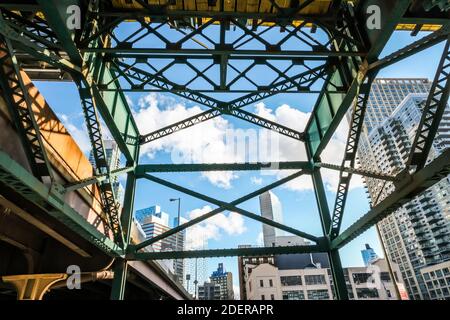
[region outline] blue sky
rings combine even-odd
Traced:
[[[205,176],[199,173],[177,174],[162,174],[158,175],[180,185],[221,200],[230,201],[276,180],[280,176],[262,175],[258,172],[240,172],[232,177]],[[289,187],[280,187],[272,190],[282,203],[284,222],[291,226],[315,235],[320,235],[321,231],[314,194],[307,186],[308,181]],[[76,88],[72,83],[59,83],[37,82],[38,88],[87,154],[89,150],[89,144],[84,127],[82,112]],[[166,123],[150,123],[155,116],[160,116],[170,123],[172,119],[207,109],[170,95],[154,95],[144,100],[145,94],[128,94],[133,110],[139,118],[138,122],[142,135],[162,126]],[[262,228],[260,223],[244,218],[230,217],[228,212],[223,217],[207,226],[207,230],[217,233],[216,237],[209,239],[207,248],[232,248],[242,244],[256,244]],[[175,217],[177,212],[176,203],[170,202],[169,198],[181,198],[181,215],[189,219],[189,214],[196,209],[216,208],[215,206],[147,181],[138,181],[135,209],[139,209],[156,204],[160,205],[164,211]],[[247,106],[246,110],[256,112],[262,115],[267,114],[282,123],[286,116],[292,115],[299,119],[312,109],[316,95],[283,94],[264,100],[264,106]],[[443,47],[438,45],[388,68],[379,73],[379,77],[424,77],[432,79]],[[190,129],[176,134],[166,142],[156,142],[151,146],[147,146],[141,157],[141,163],[171,163],[171,143],[177,144],[180,150],[184,150],[191,144],[195,144],[195,136]],[[365,243],[369,243],[381,257],[382,252],[375,229],[371,228],[340,251],[344,266],[359,266],[363,264],[360,252]],[[357,181],[349,194],[342,229],[344,229],[369,210],[366,193]],[[208,143],[216,142],[216,138],[210,138],[221,129],[249,129],[251,125],[227,116],[203,128]],[[419,38],[422,34],[413,39],[407,32],[397,32],[390,41],[383,55],[398,49]],[[208,259],[208,275],[217,267],[217,262],[223,262],[227,270],[233,272],[235,285],[238,283],[237,258]],[[241,208],[259,214],[259,204],[256,198],[242,204]],[[332,176],[326,189],[330,209],[333,209],[335,192],[332,186]],[[218,148],[211,151],[206,157],[212,162],[221,162],[223,156]],[[341,163],[338,156],[334,162],[332,154],[327,161],[334,163]],[[338,138],[331,143],[339,144]],[[294,146],[297,142],[287,140]]]

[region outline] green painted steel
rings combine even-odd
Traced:
[[[162,234],[147,240],[135,246],[136,250],[140,249],[185,229],[209,218],[223,211],[226,208],[220,207],[201,216],[191,220],[183,224],[171,229],[167,231]],[[261,194],[296,178],[304,174],[302,170],[279,180],[267,186],[261,188],[235,200],[228,204],[235,206],[253,198]]]
[[[303,170],[306,174],[313,169],[313,165],[309,162],[303,161],[291,161],[289,162],[259,163],[234,163],[224,163],[202,164],[141,164],[136,167],[136,175],[141,176],[146,173],[157,172],[196,172],[219,171],[248,171],[271,170]]]
[[[75,6],[81,9],[81,4],[79,0],[37,0],[40,8],[44,14],[47,22],[51,28],[56,34],[61,43],[62,47],[65,49],[71,60],[74,64],[80,67],[82,66],[82,57],[75,43],[74,42],[75,30],[69,30],[67,23],[69,19],[68,8],[71,6]]]
[[[313,236],[309,234],[287,226],[282,224],[255,214],[237,207],[233,204],[218,200],[183,187],[179,186],[175,184],[156,177],[149,174],[144,174],[143,177],[144,178],[157,183],[200,199],[216,205],[223,210],[227,210],[235,212],[257,221],[267,224],[279,229],[315,242],[317,241],[317,237]]]
[[[128,265],[126,260],[120,259],[115,262],[114,271],[114,276],[112,284],[110,299],[113,300],[124,300],[128,270]]]
[[[278,10],[274,13],[253,13],[176,11],[164,12],[160,6],[147,5],[141,10],[113,11],[110,2],[89,2],[74,0],[38,0],[36,4],[22,4],[0,3],[0,33],[11,41],[14,48],[41,62],[67,72],[87,89],[87,97],[92,103],[92,113],[98,111],[126,159],[127,185],[122,213],[114,212],[114,217],[123,227],[120,233],[124,240],[123,248],[100,232],[64,203],[62,191],[56,193],[57,187],[48,188],[6,155],[0,151],[0,183],[16,192],[116,259],[115,270],[111,299],[124,299],[127,276],[127,260],[153,260],[198,257],[247,256],[317,252],[327,252],[329,256],[336,298],[349,299],[338,250],[412,197],[450,173],[450,150],[411,176],[392,176],[355,168],[355,150],[361,129],[360,125],[364,115],[358,114],[347,141],[346,162],[339,166],[322,163],[320,157],[356,97],[360,95],[368,75],[438,43],[448,36],[449,20],[423,12],[421,16],[405,15],[413,0],[365,0],[354,3],[332,1],[332,14],[318,17],[300,15],[296,12],[313,1],[298,2],[298,8]],[[221,115],[231,115],[305,143],[308,160],[267,164],[139,164],[139,145],[151,142]],[[230,210],[314,241],[317,245],[299,247],[245,248],[174,252],[138,252],[143,248],[200,222],[225,210]],[[144,178],[220,206],[204,215],[137,245],[129,244],[136,184],[138,178]],[[311,174],[324,237],[317,237],[263,218],[235,206],[304,174]],[[300,171],[229,203],[215,199],[148,174],[154,172],[183,172],[261,170],[265,169]],[[125,97],[124,91],[138,92],[151,91],[169,92],[206,106],[210,110],[141,136]],[[323,81],[322,88],[304,132],[300,132],[245,111],[244,107],[280,93],[313,93],[319,81]],[[353,173],[394,182],[396,190],[341,234],[340,229],[350,177]],[[445,24],[443,28],[380,60],[379,56],[398,23],[424,24],[433,22]],[[333,216],[331,218],[320,168],[336,170],[341,173],[340,186]],[[165,44],[161,47],[140,43],[145,37],[126,37],[122,40],[114,31],[126,19],[135,19],[136,26],[132,33],[153,34]],[[82,31],[73,31],[66,28],[68,5],[80,5],[83,14]],[[276,74],[268,86],[259,84],[247,75],[258,66]],[[165,73],[178,64],[183,64],[193,72],[192,79],[185,83],[180,82],[177,76],[173,79]],[[102,183],[115,174],[108,172],[66,186],[66,192],[95,183]],[[381,28],[367,27],[367,9],[374,4],[382,9]],[[230,25],[258,44],[256,48],[246,49],[238,40],[227,37]],[[183,36],[177,40],[169,39],[157,25],[170,27],[177,32],[180,21],[194,26],[182,30]],[[422,3],[425,9],[448,9],[443,0],[427,0]],[[260,31],[263,27],[267,31],[276,27],[284,32],[281,38],[266,39]],[[235,92],[242,95],[230,101],[216,100],[211,93]],[[305,39],[302,50],[283,50],[284,42]],[[268,19],[275,24],[270,27],[243,23],[253,19]],[[20,9],[43,12],[45,19],[20,13]],[[328,34],[328,42],[315,38],[313,30],[318,29]],[[156,68],[150,64],[159,59],[172,59],[165,67]],[[89,125],[99,127],[90,134],[101,138],[100,118]],[[251,89],[232,86],[243,79],[251,83]],[[249,66],[241,70],[233,65],[237,61],[249,61]],[[199,36],[209,38],[209,47],[196,41]],[[191,85],[200,79],[208,85],[200,89]],[[212,39],[208,30],[214,28],[219,32],[217,39]],[[217,77],[208,76],[208,71],[217,66]],[[273,61],[284,61],[288,66],[285,70]],[[308,33],[304,30],[310,22],[316,26]],[[187,44],[194,40],[201,48],[191,48]],[[207,67],[202,69],[196,62],[205,60]],[[294,66],[304,70],[289,73]],[[295,26],[290,22],[294,20],[303,20]],[[433,133],[425,139],[429,146]],[[152,21],[144,20],[151,11]],[[209,20],[191,19],[208,16]]]
[[[421,119],[417,129],[417,132],[413,142],[407,164],[411,166],[415,166],[418,171],[425,166],[442,118],[447,107],[450,94],[450,35],[449,35],[445,44],[443,53],[438,66],[428,97],[424,106]]]
[[[2,188],[10,188],[51,216],[55,218],[71,229],[76,233],[108,254],[113,257],[118,257],[123,256],[123,250],[109,238],[103,234],[87,221],[77,212],[67,204],[61,194],[54,192],[54,189],[46,186],[1,150],[0,152],[0,181],[2,184]]]
[[[332,250],[328,252],[328,253],[333,280],[334,288],[335,295],[338,300],[349,300],[349,298],[347,286],[344,273],[341,262],[340,256],[338,250]]]
[[[435,159],[424,168],[411,176],[407,176],[396,184],[396,190],[383,200],[357,221],[345,230],[335,239],[331,243],[331,248],[341,248],[355,238],[364,232],[369,228],[390,214],[419,194],[435,184],[450,174],[450,149],[448,149]]]
[[[131,111],[124,94],[121,90],[119,83],[117,81],[113,81],[114,77],[111,71],[107,65],[101,61],[101,58],[97,57],[93,74],[97,85],[92,86],[94,93],[94,97],[98,102],[98,108],[108,128],[118,144],[120,149],[128,161],[136,161],[135,153],[138,147],[139,138],[140,134]],[[115,91],[100,92],[98,88],[101,86]]]
[[[349,37],[358,37],[359,33],[353,28],[356,26],[367,32],[369,49],[364,61],[357,57],[341,58],[345,59],[338,69],[330,76],[329,80],[325,85],[323,91],[331,92],[333,87],[347,87],[347,93],[343,95],[334,95],[331,97],[324,93],[321,94],[313,110],[313,114],[308,123],[306,129],[307,136],[309,140],[310,151],[314,159],[318,159],[342,120],[348,109],[356,96],[360,86],[364,81],[370,63],[375,62],[390,38],[396,27],[398,22],[403,16],[411,3],[411,0],[380,1],[382,0],[369,0],[363,2],[359,8],[360,12],[359,16],[360,20],[351,25],[345,26],[345,31]],[[366,28],[366,16],[367,8],[372,5],[375,5],[382,9],[381,22],[381,28],[376,28],[372,29]],[[338,44],[342,51],[352,51],[356,49],[354,45],[345,41],[343,41]]]
[[[283,247],[260,247],[242,248],[220,249],[184,251],[166,252],[136,252],[127,254],[127,260],[155,260],[174,259],[197,258],[225,257],[240,256],[262,256],[275,255],[296,254],[303,253],[326,252],[328,249],[327,245],[322,244],[318,245],[295,246]]]

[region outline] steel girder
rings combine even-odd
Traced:
[[[355,166],[356,158],[360,136],[363,128],[364,119],[367,103],[369,98],[371,85],[375,75],[371,75],[368,79],[367,83],[361,85],[360,91],[355,101],[351,119],[349,131],[345,149],[344,159],[343,157],[342,167],[349,167],[353,168]],[[331,239],[332,239],[338,236],[343,216],[347,196],[351,180],[352,173],[341,171],[340,172],[339,182],[334,207],[331,226],[329,233]]]
[[[360,34],[355,28],[366,31],[366,40],[368,49],[367,54],[362,60],[360,57],[342,57],[343,60],[340,68],[334,72],[324,86],[324,92],[331,91],[326,89],[331,83],[338,87],[342,86],[347,88],[347,93],[343,95],[336,95],[333,99],[323,92],[314,107],[313,114],[308,123],[306,129],[306,133],[310,142],[310,152],[315,161],[319,158],[321,153],[325,148],[354,99],[361,84],[363,84],[368,70],[368,65],[376,60],[394,31],[398,22],[403,16],[411,3],[409,0],[399,0],[386,2],[378,0],[362,2],[353,25],[347,25],[344,17],[352,13],[343,12],[343,24],[341,33],[346,33],[350,36],[356,37]],[[368,5],[376,5],[382,8],[382,25],[380,29],[367,30],[365,22],[367,9]],[[350,51],[355,50],[354,43],[349,43],[346,38],[335,44],[342,51]]]
[[[306,174],[313,170],[313,166],[310,162],[304,161],[293,161],[291,162],[263,163],[225,163],[203,164],[144,164],[136,166],[136,175],[141,176],[146,173],[163,172],[196,172],[219,171],[240,171],[273,170],[303,170]]]
[[[97,114],[96,108],[88,87],[84,86],[81,81],[80,83],[78,83],[81,101],[86,124],[92,147],[92,154],[94,158],[96,174],[98,176],[106,175],[107,179],[98,184],[101,192],[102,202],[103,208],[107,215],[108,220],[116,241],[122,246],[125,247],[122,229],[120,221],[119,203],[116,200],[116,196],[112,184],[110,172],[110,166],[108,162],[99,118]]]
[[[425,165],[441,120],[447,105],[450,93],[450,35],[449,35],[440,61],[438,67],[437,72],[424,107],[422,113],[421,121],[420,121],[415,138],[413,142],[407,164],[411,166],[415,166],[417,171],[418,170],[422,169]]]
[[[98,230],[76,211],[65,202],[61,193],[57,192],[52,188],[45,185],[5,153],[0,150],[0,181],[3,190],[9,188],[38,208],[56,219],[85,239],[112,257],[121,257],[125,252],[112,240]]]
[[[66,49],[66,45],[71,48],[75,45],[72,39],[70,43],[60,42],[58,36],[53,33],[53,27],[48,26],[46,21],[36,17],[29,21],[13,13],[2,10],[3,19],[0,19],[0,33],[11,40],[13,44],[33,57],[70,73],[75,80],[81,79],[91,88],[93,97],[96,101],[97,107],[107,126],[117,143],[121,151],[130,163],[136,161],[133,156],[139,133],[126,100],[117,82],[111,81],[112,77],[111,72],[102,62],[100,56],[93,59],[95,65],[89,74],[82,73],[81,66],[72,61],[77,61],[81,54]],[[101,94],[97,87],[106,85],[116,92]],[[51,18],[54,24],[65,25],[64,20],[55,21]],[[66,27],[60,29],[58,33],[69,32]],[[56,16],[62,19],[60,14]],[[61,11],[63,7],[58,7]],[[68,37],[64,36],[67,41]]]
[[[369,65],[370,70],[374,70],[385,68],[402,60],[422,51],[443,41],[447,39],[448,35],[450,32],[450,25],[448,24],[443,26],[437,31],[433,32],[426,36],[401,49],[394,52],[385,57],[374,62]]]
[[[136,131],[129,132],[123,128],[136,128],[120,87],[127,76],[134,90],[142,90],[136,84],[152,85],[159,90],[170,91],[206,105],[212,109],[146,136],[151,141],[221,114],[233,114],[264,127],[299,137],[301,133],[290,131],[239,109],[254,102],[281,92],[313,92],[310,85],[325,78],[322,92],[306,131],[306,142],[310,163],[284,164],[286,168],[299,167],[312,175],[324,234],[326,237],[335,220],[331,219],[319,168],[327,168],[349,173],[357,173],[402,184],[405,180],[374,172],[358,171],[350,167],[324,164],[320,162],[320,155],[363,84],[368,70],[381,68],[421,50],[441,40],[442,34],[436,33],[378,62],[377,58],[398,22],[405,20],[403,16],[411,1],[401,0],[387,2],[379,1],[362,1],[355,14],[344,10],[333,16],[327,16],[323,20],[304,17],[303,22],[295,25],[289,16],[270,15],[275,24],[270,27],[260,28],[269,15],[261,14],[253,14],[253,25],[245,25],[240,18],[248,18],[247,14],[221,13],[209,14],[206,20],[198,13],[174,13],[162,22],[155,22],[165,14],[157,11],[151,14],[152,23],[147,23],[142,16],[149,15],[148,9],[118,17],[116,13],[90,12],[90,17],[99,22],[95,31],[79,41],[65,28],[52,32],[63,25],[61,10],[50,7],[53,1],[41,4],[48,21],[40,21],[45,26],[41,30],[25,19],[9,14],[7,23],[0,23],[0,32],[14,39],[18,48],[50,64],[88,79],[86,86],[90,88],[90,99],[94,102],[128,160],[127,166],[136,166],[139,141],[147,141]],[[214,99],[198,90],[189,90],[189,85],[200,79],[207,82],[215,92],[231,90],[230,83],[239,81],[229,78],[236,60],[249,60],[251,68],[238,73],[237,79],[249,81],[247,73],[252,67],[263,66],[277,74],[268,87],[252,83],[251,93],[226,103]],[[122,223],[126,240],[131,219],[136,178],[145,177],[169,186],[167,182],[145,173],[150,172],[170,171],[177,172],[219,169],[233,170],[263,168],[259,165],[213,165],[137,166],[138,176],[132,171],[128,173],[127,192]],[[326,239],[317,238],[320,249],[329,253],[338,298],[346,299],[345,282],[337,249],[364,228],[377,222],[373,215],[367,216],[363,226],[358,222],[335,239],[330,247]],[[218,209],[154,239],[152,243],[184,229],[228,208],[234,210],[239,203],[258,195],[259,190],[230,203],[225,203],[174,185],[170,186],[219,205]],[[164,67],[153,65],[159,54],[188,66],[195,75],[185,84],[173,82],[164,74]],[[384,13],[381,30],[366,30],[361,19],[365,18],[364,11],[370,3],[382,6]],[[327,62],[318,69],[311,67],[302,74],[284,76],[290,70],[282,69],[271,61],[287,60],[293,65],[305,65],[307,59]],[[126,40],[113,33],[113,29],[120,22],[132,17],[139,18],[139,30]],[[428,180],[423,177],[430,170],[444,174],[446,170],[432,162],[434,169],[428,166],[413,175],[421,186],[435,183],[437,178]],[[306,24],[329,31],[330,37],[326,42],[320,43],[304,31]],[[159,48],[139,48],[140,32],[157,37],[164,45]],[[126,276],[126,261],[121,261],[118,272],[116,297],[123,298],[124,280]],[[82,73],[78,63],[82,53],[91,56],[96,64],[92,73]],[[178,20],[172,18],[184,16],[198,17],[194,30],[181,30]],[[219,41],[214,40],[204,31],[211,26],[210,19],[220,24]],[[225,34],[230,25],[241,31],[243,35],[230,45]],[[283,43],[293,39],[302,44],[307,50],[282,50]],[[139,245],[128,249],[129,258],[158,259],[157,255],[140,256]],[[171,28],[183,35],[175,42],[165,37],[161,30]],[[286,35],[274,43],[266,37],[276,26]],[[151,60],[151,72],[126,61],[132,58],[144,65]],[[219,68],[218,79],[207,78],[208,68]],[[264,49],[248,50],[243,47],[252,40]],[[112,45],[98,46],[98,39],[106,40],[108,35]],[[209,61],[205,69],[200,68],[195,61],[204,59]],[[406,192],[400,187],[400,201],[416,191]],[[262,189],[268,190],[289,180],[285,179]],[[219,254],[243,254],[233,248]],[[208,256],[219,252],[190,252],[194,254]],[[115,112],[118,107],[125,116],[117,118]],[[351,144],[355,144],[353,136],[359,126],[353,126]],[[199,36],[211,46],[207,48],[198,40]],[[283,248],[281,253],[287,253],[291,248]],[[312,247],[294,250],[316,250]],[[373,209],[383,205],[390,196]],[[146,241],[141,247],[152,244]],[[83,181],[77,187],[91,181]],[[104,176],[94,177],[99,181]],[[189,258],[189,253],[180,253]],[[24,38],[18,37],[23,32]]]
[[[432,161],[424,168],[409,176],[404,177],[401,181],[397,182],[395,191],[390,194],[376,205],[367,213],[344,231],[335,239],[331,243],[331,248],[340,248],[364,232],[369,228],[387,216],[412,199],[450,174],[450,149],[447,149],[438,157]]]
[[[42,137],[37,123],[35,117],[32,98],[28,95],[28,90],[22,78],[21,71],[10,40],[0,35],[0,85],[13,122],[18,132],[30,166],[32,171],[35,176],[41,179],[48,178],[53,182],[53,174],[50,162],[49,162]]]
[[[303,171],[299,171],[279,180],[265,187],[263,187],[255,191],[237,199],[229,203],[224,203],[218,208],[211,211],[201,216],[196,218],[176,227],[169,230],[160,235],[153,238],[147,240],[133,247],[136,250],[138,250],[187,228],[213,216],[227,209],[227,207],[234,207],[263,193],[283,184],[300,176],[303,175]],[[180,188],[180,191],[184,192],[186,191],[197,197],[198,194],[191,191],[184,188]],[[276,224],[278,228],[284,228],[286,227],[280,224]],[[159,179],[158,182],[166,183],[169,186],[169,183]],[[143,177],[148,178],[151,176],[144,174]],[[269,220],[266,222],[276,223]],[[170,183],[170,187],[176,187],[171,184]],[[262,218],[259,215],[258,218]],[[155,179],[152,177],[153,180],[157,180]]]
[[[307,245],[303,246],[273,247],[234,248],[228,249],[194,250],[192,251],[158,252],[139,252],[127,254],[127,260],[156,260],[173,259],[196,258],[224,257],[233,256],[263,256],[308,253],[323,252],[327,251],[327,246],[321,245]]]

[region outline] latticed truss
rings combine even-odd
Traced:
[[[123,298],[128,260],[171,259],[236,255],[266,255],[311,252],[328,252],[337,299],[348,298],[338,250],[354,238],[450,172],[448,151],[426,165],[426,160],[449,94],[449,15],[445,1],[340,1],[334,0],[276,1],[272,0],[220,1],[123,1],[53,0],[21,1],[7,0],[0,3],[0,60],[5,61],[1,76],[3,94],[6,98],[21,95],[20,69],[33,80],[72,80],[78,85],[97,170],[95,177],[63,186],[63,193],[93,184],[98,184],[112,236],[101,234],[90,224],[65,207],[47,205],[50,214],[117,259],[112,297]],[[293,142],[304,144],[308,161],[281,162],[277,164],[279,170],[294,170],[292,174],[228,203],[154,176],[158,172],[197,172],[265,169],[269,165],[262,163],[214,164],[139,164],[139,150],[141,146],[219,116],[234,117],[291,138]],[[395,63],[442,41],[447,42],[413,147],[407,170],[396,176],[356,168],[357,149],[371,83],[380,69]],[[148,246],[209,218],[227,209],[309,240],[313,243],[307,246],[210,250],[159,253],[142,251]],[[129,243],[136,179],[145,179],[216,205],[215,210],[141,243]],[[241,208],[240,204],[302,175],[308,175],[312,178],[323,234],[319,237],[273,221]],[[206,107],[205,111],[152,132],[139,132],[124,92],[168,92]],[[245,107],[278,94],[319,94],[303,133],[247,111]],[[350,182],[353,174],[395,183],[395,192],[387,196],[346,230],[340,231]],[[22,93],[21,99],[7,98],[9,108],[28,155],[34,177],[51,174],[30,107],[25,108],[27,99]],[[27,182],[20,167],[7,165],[9,160],[0,156],[0,182],[21,186],[17,191],[31,201],[44,201],[35,195],[44,187],[30,177]],[[350,109],[351,120],[343,163],[339,166],[321,162],[321,154]],[[408,46],[383,58],[380,55],[395,29],[432,32]],[[127,160],[124,168],[114,171],[108,167],[102,140],[101,118]],[[339,171],[340,177],[334,208],[329,209],[320,172],[322,168]],[[126,194],[122,211],[118,210],[111,178],[127,172]],[[80,28],[73,30],[67,26],[67,8],[72,4],[81,9]],[[368,5],[378,5],[383,15],[379,28],[368,28]],[[51,192],[49,198],[53,197],[60,202],[61,196]]]

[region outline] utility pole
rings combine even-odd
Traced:
[[[178,203],[177,223],[175,227],[179,226],[180,224],[180,211],[181,205],[180,207],[181,199],[182,198],[169,198],[170,202],[171,202],[177,201]],[[177,273],[178,266],[178,262],[177,259],[174,259],[174,264],[176,276],[177,280],[180,281],[180,280]],[[175,250],[173,251],[178,251],[178,241],[179,233],[177,233],[173,236],[175,236]],[[183,279],[184,278],[181,278],[181,284]],[[184,250],[179,250],[182,251]]]

